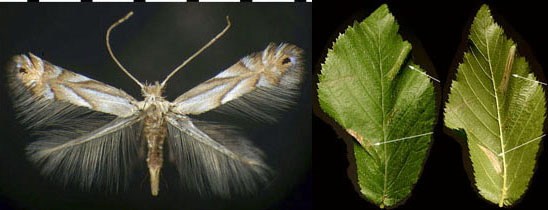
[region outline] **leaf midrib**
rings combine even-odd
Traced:
[[[381,49],[380,42],[381,44],[380,33],[380,28],[377,24],[377,34],[376,32],[377,38],[378,59],[379,61],[379,78],[381,86],[381,98],[382,120],[382,131],[383,145],[384,167],[384,173],[383,194],[381,199],[381,203],[384,204],[386,198],[387,192],[387,179],[388,169],[387,164],[388,166],[387,147],[386,141],[385,126],[385,118],[386,112],[385,114],[384,95],[384,87],[383,80],[384,75],[382,65]]]
[[[506,163],[506,157],[504,145],[504,137],[502,129],[500,110],[499,99],[496,86],[490,54],[489,45],[487,34],[488,33],[484,33],[486,49],[487,51],[487,58],[488,58],[487,62],[488,62],[491,75],[491,79],[493,87],[496,105],[497,113],[497,121],[499,129],[499,137],[500,141],[502,158],[503,162],[502,169],[503,167],[503,172],[502,176],[503,180],[503,183],[501,191],[501,197],[499,202],[499,206],[502,207],[505,199],[506,193],[507,172]],[[499,36],[497,36],[497,38],[495,42],[495,47],[498,42]]]

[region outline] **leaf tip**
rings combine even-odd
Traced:
[[[491,14],[490,8],[485,4],[483,5],[482,5],[476,14],[472,28],[484,29],[489,27],[491,25],[495,24],[494,20]]]
[[[491,12],[489,6],[487,4],[483,4],[478,11],[476,15],[477,16],[479,16],[481,14],[485,16],[489,16],[489,17],[491,16]]]
[[[489,6],[486,4],[482,4],[481,8],[480,6],[480,11],[485,11],[485,10],[489,11]]]
[[[385,12],[383,11],[389,12],[389,9],[387,4],[385,3],[378,7],[374,12],[374,13],[382,11]]]
[[[373,12],[369,17],[377,17],[373,19],[382,19],[384,17],[388,16],[392,16],[392,14],[390,12],[387,4],[383,4]]]

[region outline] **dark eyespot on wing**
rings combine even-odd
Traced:
[[[285,58],[282,62],[283,65],[290,63],[292,61],[288,58]]]
[[[28,73],[28,70],[24,67],[20,67],[19,69],[19,73],[26,73],[24,74]]]

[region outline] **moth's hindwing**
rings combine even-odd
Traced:
[[[208,123],[177,114],[171,113],[167,115],[168,129],[168,148],[169,160],[174,163],[178,171],[184,188],[189,188],[205,195],[214,194],[229,198],[233,194],[240,194],[253,193],[257,192],[261,183],[265,183],[268,179],[271,171],[267,165],[263,160],[264,155],[261,150],[255,147],[232,127],[219,124]]]

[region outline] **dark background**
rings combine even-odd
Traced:
[[[275,124],[258,124],[235,119],[244,128],[249,139],[267,154],[267,162],[276,172],[274,179],[265,189],[253,195],[226,200],[215,198],[201,198],[192,193],[185,193],[172,176],[175,171],[166,166],[162,173],[160,197],[151,197],[146,170],[136,170],[129,190],[116,194],[106,194],[102,192],[82,192],[78,189],[59,187],[40,175],[38,170],[27,161],[24,155],[24,146],[32,139],[29,134],[15,119],[5,83],[5,72],[0,70],[0,208],[35,209],[263,209],[308,209],[312,207],[311,142],[311,90],[310,86],[312,12],[310,4],[122,4],[91,3],[84,4],[0,4],[0,65],[4,66],[13,55],[30,52],[56,65],[122,89],[137,99],[142,99],[139,87],[122,72],[110,58],[105,45],[105,32],[111,24],[131,11],[135,13],[128,21],[118,26],[111,34],[111,45],[120,62],[139,80],[151,82],[163,79],[168,73],[211,39],[226,26],[225,16],[229,15],[233,26],[223,37],[191,62],[168,82],[165,94],[170,101],[192,87],[208,79],[252,52],[262,51],[270,42],[278,43],[285,42],[295,44],[305,50],[306,67],[308,71],[297,106],[283,114],[281,120]]]
[[[333,5],[323,5],[315,1],[313,10],[314,20],[313,41],[314,45],[313,62],[315,74],[319,73],[320,64],[324,62],[324,57],[335,38],[356,20],[361,22],[382,4],[386,3],[400,26],[400,30],[405,40],[409,40],[413,46],[413,55],[415,62],[428,70],[429,74],[441,80],[441,84],[436,89],[439,98],[443,89],[443,98],[438,99],[438,120],[434,129],[433,142],[421,176],[406,203],[397,209],[424,209],[428,207],[443,209],[499,209],[497,205],[489,203],[481,198],[477,192],[465,169],[468,154],[464,154],[460,143],[445,132],[443,125],[442,111],[439,102],[445,103],[448,82],[461,59],[472,19],[482,4],[488,4],[497,23],[503,27],[507,35],[517,41],[519,54],[525,56],[541,81],[546,82],[541,66],[548,66],[546,22],[548,20],[547,7],[532,1],[523,1],[435,1],[431,2],[411,1],[357,1],[353,4],[349,3]],[[357,208],[362,209],[379,209],[362,198],[348,177],[349,161],[347,155],[347,145],[344,141],[350,141],[351,137],[338,126],[333,127],[333,121],[325,116],[319,108],[314,94],[313,107],[316,114],[313,118],[314,184],[314,207],[339,206],[343,209]],[[515,205],[515,209],[545,209],[548,184],[548,154],[540,152],[534,175],[528,190],[519,204]],[[312,79],[317,84],[317,76]],[[331,124],[326,124],[325,119]]]

